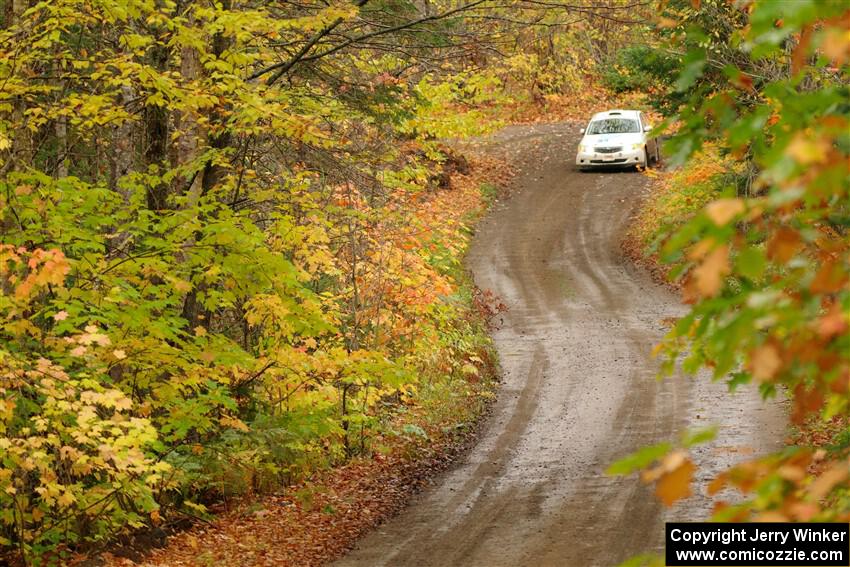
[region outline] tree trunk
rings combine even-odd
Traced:
[[[168,140],[168,115],[165,108],[158,106],[146,106],[144,115],[145,135],[144,157],[147,165],[164,166],[167,158]],[[168,191],[168,186],[161,181],[155,185],[147,188],[147,207],[152,210],[162,210],[166,208]],[[157,44],[151,51],[152,63],[157,70],[164,71],[167,64],[169,53],[167,47]]]
[[[110,189],[120,194],[126,204],[130,197],[128,190],[120,188],[119,183],[120,179],[132,171],[133,164],[136,150],[134,140],[135,125],[132,121],[127,120],[114,127],[112,131],[112,154],[110,158]],[[122,85],[121,90],[121,103],[125,108],[133,101],[135,94],[133,87],[129,85]]]

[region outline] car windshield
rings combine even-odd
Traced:
[[[591,135],[606,134],[636,133],[640,132],[639,126],[637,121],[632,119],[618,118],[607,118],[591,122],[587,130],[587,134]]]

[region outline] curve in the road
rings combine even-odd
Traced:
[[[649,351],[664,333],[664,320],[682,312],[676,298],[626,261],[620,253],[620,239],[632,210],[646,187],[645,176],[632,172],[578,173],[570,163],[578,139],[571,124],[510,127],[488,141],[482,150],[503,153],[519,168],[514,196],[491,213],[480,226],[467,262],[479,286],[494,291],[510,309],[493,337],[500,356],[504,385],[478,445],[457,466],[420,495],[401,514],[359,542],[357,549],[335,564],[339,567],[397,567],[613,566],[637,553],[661,550],[665,519],[700,519],[707,514],[708,501],[696,495],[671,514],[664,510],[635,478],[611,478],[602,473],[610,462],[644,445],[670,439],[687,427],[718,422],[725,427],[715,446],[701,449],[702,479],[730,463],[743,450],[762,451],[776,446],[782,437],[783,413],[776,404],[764,404],[753,395],[728,396],[723,385],[681,378],[658,382]]]

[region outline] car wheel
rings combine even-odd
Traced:
[[[649,157],[648,148],[645,144],[644,149],[644,155],[642,160],[637,163],[640,168],[647,169],[649,165]]]

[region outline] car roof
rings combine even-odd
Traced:
[[[623,110],[613,109],[606,111],[597,113],[592,116],[591,120],[595,120],[599,119],[616,117],[627,118],[637,118],[640,111],[634,110]]]

